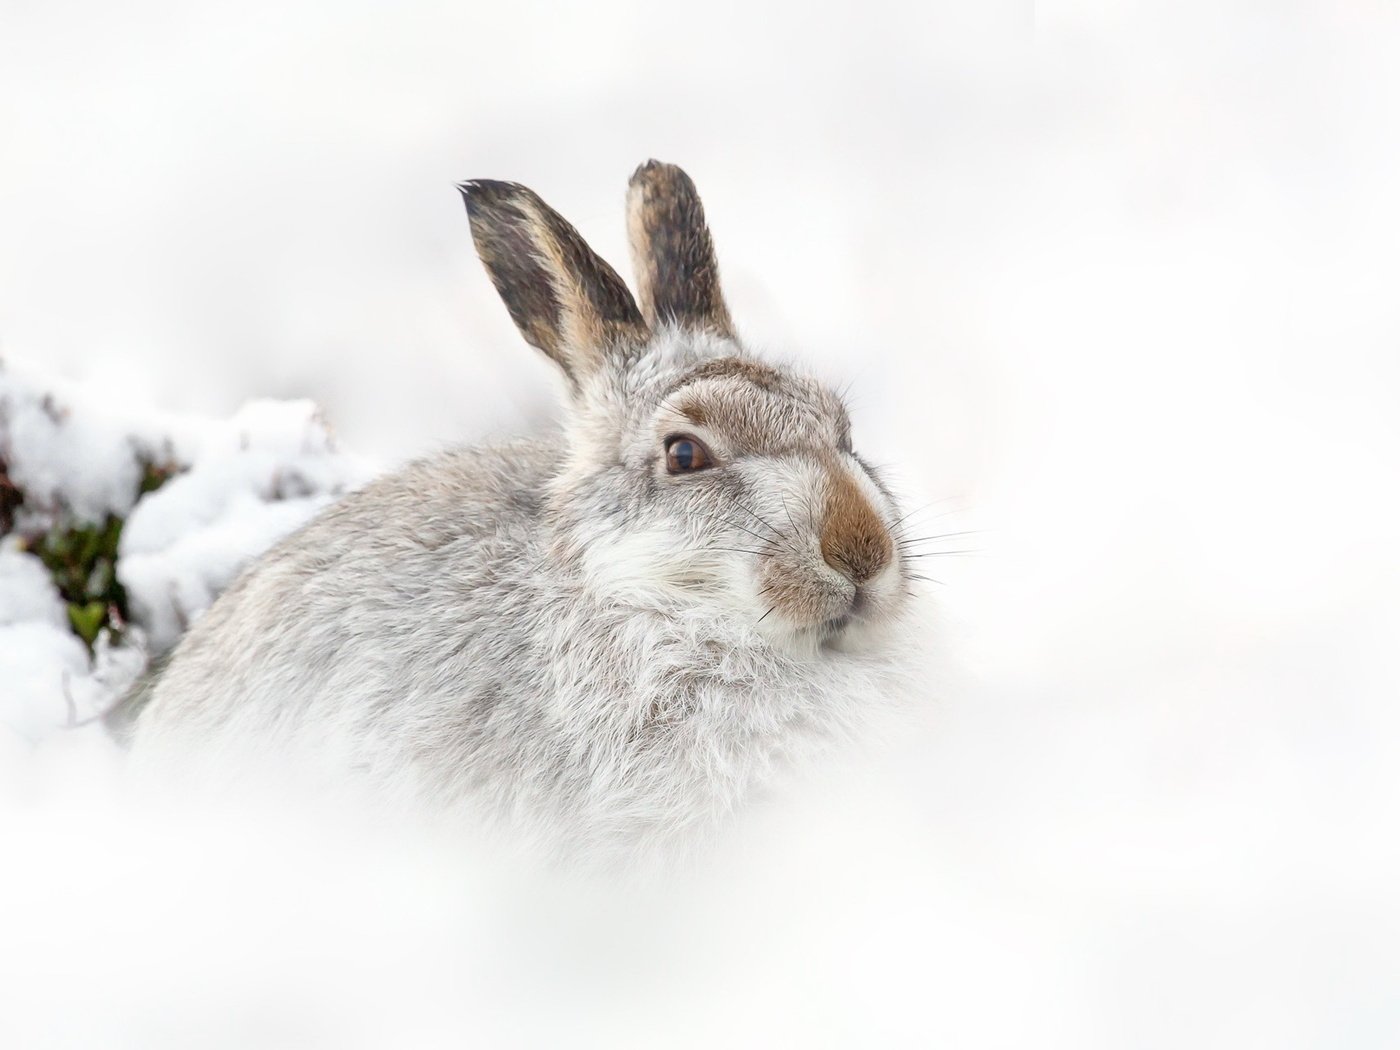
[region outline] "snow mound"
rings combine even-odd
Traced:
[[[169,650],[188,627],[251,560],[374,474],[373,464],[342,450],[312,401],[252,401],[227,420],[163,413],[139,414],[110,405],[95,391],[81,389],[24,364],[0,361],[0,471],[21,500],[0,523],[12,531],[0,543],[0,731],[3,755],[40,745],[57,730],[74,728],[101,716],[143,672],[150,658]],[[104,628],[90,651],[70,625],[70,606],[42,560],[26,549],[50,530],[105,522],[109,516],[124,518],[115,573],[125,592],[128,620],[120,643]],[[142,491],[153,469],[168,480],[152,491]]]

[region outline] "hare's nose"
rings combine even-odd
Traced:
[[[888,530],[849,474],[839,467],[831,472],[829,490],[821,533],[821,552],[826,563],[858,585],[870,580],[889,564],[893,553],[893,544]]]

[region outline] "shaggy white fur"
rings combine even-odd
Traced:
[[[244,574],[182,640],[137,724],[135,751],[150,769],[177,765],[239,776],[268,754],[291,758],[298,775],[319,782],[357,781],[389,799],[482,817],[556,854],[594,858],[632,857],[695,842],[785,763],[827,745],[895,690],[911,578],[896,542],[899,514],[891,497],[849,448],[849,422],[839,398],[810,378],[756,363],[730,335],[649,317],[645,344],[581,347],[538,335],[550,300],[483,247],[483,256],[522,329],[560,360],[575,389],[565,428],[551,439],[441,454],[380,480],[330,508]],[[681,427],[704,438],[716,468],[678,476],[666,468],[665,443]],[[570,333],[588,330],[590,303],[614,289],[589,289],[590,272],[554,276],[554,289],[582,288],[569,316]],[[538,236],[540,202],[531,197],[528,235]],[[509,212],[492,236],[520,235]],[[661,261],[658,282],[684,279]]]

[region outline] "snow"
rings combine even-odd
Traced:
[[[101,639],[91,659],[85,646],[70,629],[64,605],[40,559],[19,549],[13,536],[0,541],[0,681],[6,684],[0,695],[0,722],[6,742],[0,749],[17,748],[20,740],[34,746],[59,731],[100,714],[134,681],[146,663],[144,651],[132,647],[116,648]]]
[[[88,653],[80,640],[64,629],[41,623],[19,623],[0,627],[0,673],[6,683],[3,708],[0,714],[9,729],[25,738],[36,741],[68,722],[66,693],[74,679],[86,677],[89,671]]]
[[[334,499],[373,475],[369,462],[344,452],[312,402],[253,400],[225,421],[170,414],[133,415],[110,405],[96,390],[82,390],[24,362],[0,361],[0,457],[26,499],[17,512],[16,533],[0,545],[0,714],[8,734],[35,745],[105,713],[145,669],[149,659],[168,650],[246,564]],[[105,630],[92,656],[70,628],[65,606],[41,560],[19,547],[19,535],[38,535],[56,523],[99,522],[108,514],[126,516],[116,572],[126,591],[134,627],[126,644],[113,646]],[[144,462],[180,468],[162,487],[138,498]]]
[[[122,534],[118,575],[128,592],[134,617],[145,627],[153,652],[165,652],[249,560],[310,519],[317,511],[370,476],[369,465],[341,451],[311,401],[281,403],[259,400],[242,407],[228,422],[202,429],[191,468],[142,500],[132,513]]]
[[[852,383],[857,445],[886,464],[930,531],[983,527],[980,558],[937,559],[945,663],[932,667],[924,717],[746,818],[708,868],[656,888],[598,887],[508,869],[458,843],[265,806],[230,812],[131,797],[99,726],[62,729],[95,674],[23,555],[0,553],[0,609],[23,640],[0,643],[0,1044],[20,1046],[901,1045],[1080,1047],[1394,1046],[1400,1044],[1400,704],[1400,382],[1397,17],[1384,5],[1202,3],[870,4],[845,9],[717,1],[702,16],[621,0],[586,7],[406,3],[387,13],[309,0],[181,10],[143,0],[128,6],[20,5],[7,13],[0,58],[10,148],[0,171],[0,384],[32,448],[26,483],[90,517],[127,504],[135,452],[173,448],[192,468],[134,508],[122,556],[154,645],[166,645],[248,554],[361,475],[321,440],[304,397],[319,403],[347,445],[381,462],[535,427],[553,412],[550,367],[521,343],[475,259],[453,182],[470,176],[519,179],[557,206],[614,265],[627,260],[620,202],[626,174],[648,155],[682,163],[705,195],[733,314],[748,340]],[[243,404],[271,396],[270,414],[232,423]],[[43,409],[44,392],[72,409],[66,430]]]
[[[68,622],[63,603],[46,569],[37,557],[21,550],[15,538],[0,539],[0,626],[18,625],[31,622],[37,626],[49,626],[68,633]]]
[[[132,508],[141,477],[140,455],[145,445],[134,433],[113,434],[111,423],[80,398],[74,403],[71,392],[56,383],[37,382],[28,369],[0,369],[0,419],[4,420],[3,450],[12,479],[26,494],[26,516],[49,516],[62,509],[81,522],[100,522],[107,514],[124,515]]]

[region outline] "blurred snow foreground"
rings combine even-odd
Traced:
[[[8,532],[0,542],[0,725],[5,748],[17,754],[54,744],[54,738],[98,721],[154,658],[169,650],[192,620],[204,611],[247,562],[372,473],[367,462],[342,451],[311,401],[252,401],[226,421],[167,414],[127,414],[92,390],[80,390],[18,363],[0,362],[0,458],[6,477]],[[112,608],[113,630],[103,626],[90,652],[72,623],[82,610],[61,594],[50,571],[33,550],[47,534],[101,524],[123,518],[115,569],[131,622]],[[163,480],[153,491],[143,492],[143,479],[153,468]]]

